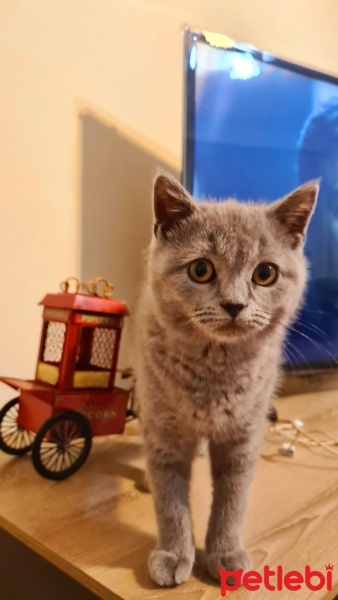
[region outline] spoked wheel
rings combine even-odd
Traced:
[[[35,438],[32,451],[32,458],[34,466],[40,475],[46,478],[54,480],[62,480],[72,475],[83,465],[89,454],[91,447],[91,428],[87,419],[79,413],[67,411],[55,415],[46,421],[38,431]]]
[[[25,454],[31,450],[34,439],[34,434],[31,432],[19,426],[17,422],[19,409],[19,398],[15,398],[7,403],[0,411],[0,449],[8,454],[20,456]]]

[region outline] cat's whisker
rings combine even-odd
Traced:
[[[225,319],[223,318],[211,318],[207,319],[201,319],[200,322],[204,324],[205,323],[226,323]]]
[[[305,357],[297,347],[293,346],[289,340],[285,340],[283,344],[283,348],[285,353],[291,354],[291,355],[294,360],[294,362],[298,362],[298,357],[300,358],[302,363],[307,366],[307,373],[305,374],[302,373],[302,379],[305,378],[309,391],[311,387],[309,374],[314,371],[314,370],[308,361]],[[288,356],[287,357],[288,361],[291,366],[294,375],[298,374],[294,367],[294,363],[290,360]],[[284,335],[283,338],[284,340]]]
[[[293,358],[297,358],[297,354],[302,360],[304,364],[305,363],[309,368],[309,371],[313,371],[313,369],[310,364],[308,360],[307,360],[302,352],[295,346],[293,346],[289,340],[286,340],[285,343],[284,350],[286,346],[291,355],[292,353]]]
[[[290,342],[286,342],[286,344],[288,348],[288,352],[290,352],[296,362],[298,362],[297,358],[297,354],[300,359],[301,359],[302,363],[303,364],[307,366],[307,372],[306,374],[301,376],[306,380],[309,392],[311,390],[311,386],[309,374],[315,370],[313,369],[308,361],[299,349],[294,346],[292,346]],[[296,371],[293,364],[291,362],[291,366],[294,374],[296,375]]]
[[[255,318],[263,318],[263,319],[268,321],[269,319],[269,315],[267,313],[260,311],[255,311],[252,313],[252,317]]]
[[[218,318],[213,316],[207,317],[209,316],[205,316],[198,319],[198,322],[201,323],[206,323],[210,322],[219,321],[225,322],[225,320],[221,318]]]
[[[285,354],[288,362],[290,365],[292,369],[293,373],[295,373],[294,365],[293,364],[289,356],[288,350],[286,349],[286,345],[284,345],[283,348]],[[295,357],[290,351],[292,358],[296,358]]]
[[[318,328],[317,327],[313,329],[308,325],[304,323],[299,323],[304,327],[308,327],[311,333],[315,334],[317,333],[321,335],[324,343],[328,345],[331,351],[330,354],[334,356],[334,354],[337,350],[331,341],[326,333],[322,331]]]
[[[198,319],[202,319],[206,317],[207,318],[211,318],[215,316],[215,313],[200,313],[202,314],[194,315],[193,319],[194,318],[198,320]]]
[[[251,320],[255,323],[260,325],[261,326],[268,326],[270,322],[269,314],[268,316],[265,312],[259,311],[254,311],[252,314]]]
[[[269,323],[269,321],[267,320],[258,319],[257,317],[253,317],[255,318],[251,319],[251,322],[253,322],[260,325],[268,325]]]
[[[327,334],[321,329],[312,323],[305,321],[301,319],[298,319],[299,324],[304,327],[306,327],[312,331],[313,333],[317,333],[321,334],[324,339],[325,337],[325,342],[329,344],[331,348],[335,351],[335,348],[329,338]]]
[[[332,316],[332,312],[328,311],[318,310],[310,309],[306,307],[307,308],[303,308],[296,312],[300,315],[303,312],[310,312],[316,314],[323,314]]]
[[[300,331],[292,325],[287,325],[282,323],[275,320],[271,320],[271,322],[284,327],[290,331],[292,331],[298,335],[302,336],[303,337],[313,344],[320,352],[322,354],[323,350],[328,355],[335,365],[338,365],[338,361],[330,351],[322,344],[318,342],[315,342],[311,337]],[[333,368],[333,365],[330,365],[329,368]],[[296,350],[294,346],[292,347]],[[309,364],[307,360],[306,362]]]
[[[210,307],[203,307],[205,308],[200,308],[195,310],[194,313],[196,316],[200,316],[202,314],[208,314],[206,313],[215,314],[216,312],[216,310],[214,308]]]
[[[290,326],[289,329],[294,332],[303,337],[312,343],[316,349],[320,351],[321,354],[323,350],[324,350],[336,366],[337,364],[338,366],[338,361],[336,357],[322,344],[319,342],[315,342],[311,337],[300,331],[293,326]],[[331,368],[333,368],[332,365]]]
[[[197,326],[201,324],[203,325],[207,324],[218,323],[220,322],[225,323],[225,319],[224,318],[220,318],[216,316],[210,315],[199,315],[197,316],[195,315],[189,318],[189,323],[190,323]],[[213,313],[216,314],[218,313]]]
[[[298,319],[297,322],[301,324],[301,325],[310,329],[316,332],[320,333],[324,336],[327,337],[327,334],[321,329],[312,323],[304,320],[302,319]]]

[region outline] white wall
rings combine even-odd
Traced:
[[[113,273],[116,290],[133,302],[138,276],[129,276],[131,260],[139,255],[139,247],[132,246],[147,240],[150,216],[148,200],[151,186],[150,172],[159,161],[174,169],[180,169],[182,118],[182,25],[222,32],[238,40],[247,42],[283,57],[338,76],[338,47],[337,42],[338,4],[336,0],[6,0],[0,3],[0,206],[0,299],[0,374],[33,377],[39,335],[40,311],[36,304],[47,291],[57,291],[59,281],[68,275],[86,273],[86,265],[81,264],[81,248],[83,133],[81,114],[95,115],[97,123],[102,122],[123,140],[152,159],[148,165],[149,175],[130,193],[128,182],[133,180],[135,153],[129,164],[127,151],[123,165],[129,175],[119,187],[118,194],[133,215],[133,206],[145,205],[145,222],[138,225],[143,234],[135,241],[127,222],[111,221],[111,232],[121,250],[117,259],[122,268]],[[94,251],[104,241],[97,239],[83,241]],[[1,386],[0,398],[8,397],[7,389]],[[97,180],[98,189],[105,184]],[[123,357],[128,360],[126,348]]]

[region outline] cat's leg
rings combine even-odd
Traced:
[[[213,482],[213,500],[206,541],[206,549],[208,569],[211,575],[218,579],[220,568],[229,571],[235,571],[239,569],[248,570],[250,566],[250,559],[242,547],[241,533],[242,523],[247,502],[247,495],[258,453],[257,443],[253,443],[249,440],[239,440],[233,444],[217,443],[211,440],[209,445]]]
[[[161,586],[171,586],[183,582],[190,576],[195,556],[195,552],[189,503],[189,488],[191,465],[196,448],[195,444],[184,441],[178,437],[171,439],[169,444],[165,442],[165,435],[159,443],[147,444],[147,459],[149,482],[154,501],[158,526],[158,543],[156,549],[151,552],[148,563],[151,579]]]

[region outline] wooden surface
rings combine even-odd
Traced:
[[[135,422],[128,427],[128,433],[95,440],[91,454],[85,466],[74,477],[59,483],[42,479],[34,470],[29,455],[16,459],[0,452],[0,526],[104,599],[121,598],[135,600],[152,599],[215,600],[220,598],[220,588],[206,574],[202,550],[198,551],[195,573],[188,582],[174,589],[160,590],[150,580],[146,567],[147,555],[155,543],[155,523],[151,497],[137,489],[143,478],[143,462],[140,440]],[[244,532],[245,544],[251,555],[254,569],[282,564],[285,570],[295,569],[303,571],[306,563],[322,571],[329,562],[334,564],[334,591],[311,592],[304,589],[297,593],[300,599],[324,598],[331,600],[338,592],[338,458],[305,448],[298,449],[294,458],[285,458],[278,455],[275,441],[265,441],[251,491]],[[278,401],[278,411],[282,418],[302,418],[308,429],[321,428],[338,437],[338,390],[293,396]],[[198,457],[195,462],[191,499],[197,547],[202,549],[210,503],[211,489],[207,457]],[[248,592],[242,588],[226,595],[233,600],[255,598],[262,600],[274,597],[289,599],[290,591],[272,592],[262,588],[258,593]]]

